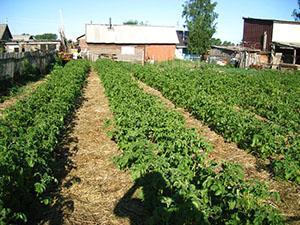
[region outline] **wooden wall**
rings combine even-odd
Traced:
[[[267,50],[269,51],[271,50],[271,46],[273,29],[273,21],[263,20],[253,19],[249,19],[245,18],[244,21],[243,42],[243,46],[246,47],[263,50],[263,37],[265,30],[267,33]]]

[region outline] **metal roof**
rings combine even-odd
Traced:
[[[25,41],[34,40],[34,36],[32,35],[13,35],[13,40],[20,41]]]
[[[300,43],[296,43],[284,42],[272,42],[276,45],[283,46],[294,48],[300,48]]]
[[[230,51],[238,52],[242,51],[255,52],[259,52],[262,50],[250,48],[239,46],[224,46],[212,45],[211,47],[213,50],[213,48],[225,50]]]
[[[300,22],[298,21],[289,21],[283,20],[269,19],[255,18],[247,17],[243,17],[244,21],[245,19],[250,20],[265,21],[276,23],[280,23],[293,24],[299,24],[300,26]]]
[[[163,26],[126,25],[112,25],[111,29],[109,25],[98,24],[86,24],[86,43],[103,43],[126,44],[178,44],[179,42],[176,32],[175,27]]]
[[[22,44],[30,45],[45,44],[58,44],[61,42],[58,40],[49,41],[45,40],[36,40],[24,41],[12,40],[7,42],[6,41],[6,45]]]
[[[8,29],[9,35],[11,39],[12,37],[12,36],[9,29],[7,24],[0,24],[0,39],[1,41],[4,35],[6,30]]]

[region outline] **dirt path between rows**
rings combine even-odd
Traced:
[[[195,118],[188,112],[181,108],[176,107],[172,102],[164,97],[161,93],[142,82],[137,80],[139,85],[145,92],[157,97],[161,100],[166,107],[174,109],[183,115],[185,119],[187,127],[194,128],[199,135],[213,145],[214,150],[209,155],[210,158],[219,162],[224,161],[229,161],[241,164],[243,167],[247,178],[255,178],[267,182],[271,190],[279,192],[282,200],[281,204],[276,203],[276,205],[286,218],[289,224],[300,224],[300,187],[286,182],[277,181],[272,178],[269,172],[261,168],[260,162],[252,155],[243,150],[238,148],[236,144],[225,142],[224,138],[213,131],[208,127]]]
[[[126,193],[133,185],[133,183],[129,173],[120,171],[113,162],[112,158],[120,153],[116,144],[107,135],[108,127],[106,126],[108,119],[112,119],[112,114],[109,108],[108,101],[104,93],[104,89],[98,76],[93,70],[87,78],[87,85],[84,91],[83,100],[81,105],[76,112],[69,132],[64,139],[62,148],[67,156],[67,166],[72,169],[67,170],[59,188],[59,196],[56,196],[56,203],[61,208],[55,212],[49,212],[43,217],[48,217],[41,224],[68,224],[72,225],[93,224],[120,224],[124,225],[132,223],[125,214],[123,218],[116,215],[116,205],[118,205]]]
[[[35,82],[32,82],[20,88],[25,88],[19,93],[18,93],[14,96],[8,97],[4,102],[0,103],[0,116],[1,116],[3,111],[7,108],[8,108],[13,105],[19,100],[20,100],[28,96],[37,89],[37,87],[46,81],[48,76],[45,77]]]

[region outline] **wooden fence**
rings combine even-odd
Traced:
[[[46,73],[48,68],[50,64],[54,62],[55,58],[55,51],[50,52],[32,52],[10,53],[0,53],[0,80],[15,80],[23,77],[28,75],[28,70],[33,70],[37,71],[42,74]]]

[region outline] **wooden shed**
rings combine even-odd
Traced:
[[[273,65],[276,64],[276,66],[272,66],[272,68],[287,64],[296,65],[300,65],[300,21],[287,21],[271,19],[244,18],[243,18],[244,20],[243,46],[248,48],[261,50],[263,54],[259,54],[265,58],[269,53],[269,60],[265,60],[265,62],[269,62]]]
[[[102,24],[86,24],[85,30],[85,34],[77,38],[83,55],[85,54],[92,59],[95,59],[103,57],[110,57],[122,61],[132,61],[136,62],[153,61],[160,61],[173,60],[175,57],[176,44],[179,43],[175,27],[167,26],[132,25],[114,25],[110,24],[106,25]]]
[[[286,21],[271,19],[242,18],[244,19],[243,46],[245,47],[263,50],[264,51],[271,51],[272,46],[271,46],[273,42],[280,43],[299,43],[300,41],[299,37],[300,33],[300,22],[294,21]]]

